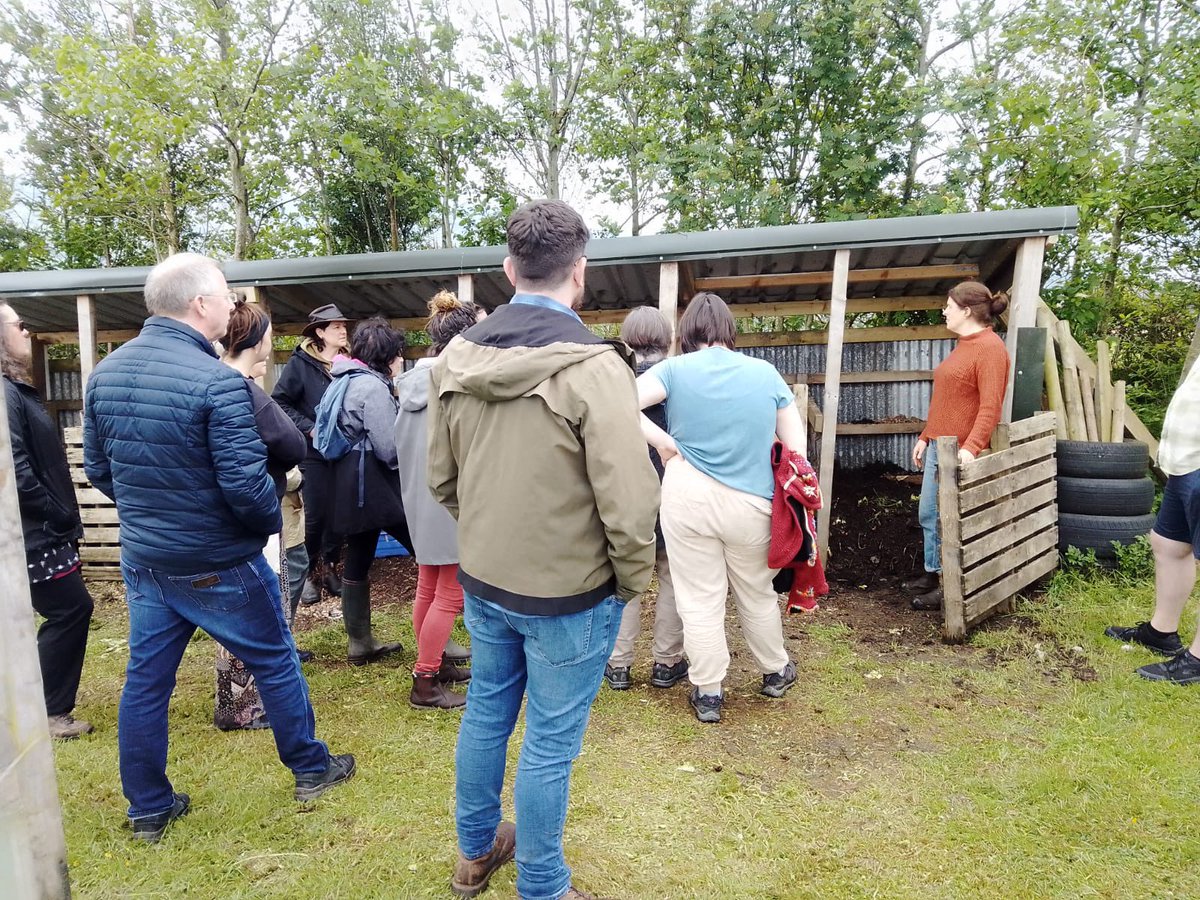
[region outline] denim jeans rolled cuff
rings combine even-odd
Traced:
[[[935,439],[928,444],[924,457],[924,466],[918,511],[918,517],[923,533],[924,567],[927,572],[941,573],[941,543],[938,507],[937,466],[937,448]]]
[[[572,764],[580,752],[591,709],[616,638],[625,604],[614,595],[581,612],[555,616],[535,616],[515,613],[465,591],[464,620],[472,640],[472,679],[456,748],[456,824],[460,849],[470,859],[490,852],[501,815],[500,796],[504,779],[507,748],[523,699],[527,697],[525,734],[515,779],[517,891],[526,900],[555,900],[569,889],[572,877],[562,847]]]
[[[196,627],[203,629],[245,663],[255,678],[271,727],[281,761],[296,774],[324,772],[330,763],[327,745],[315,739],[315,718],[292,638],[281,607],[278,578],[261,555],[236,566],[178,577],[121,562],[129,609],[129,661],[119,709],[118,738],[121,777],[131,819],[169,811],[173,803],[173,788],[166,774],[168,739],[168,707],[180,662]]]

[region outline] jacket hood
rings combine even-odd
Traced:
[[[617,350],[632,368],[632,353],[622,344],[598,338],[575,318],[559,312],[525,304],[508,304],[498,309],[486,319],[452,340],[439,359],[444,371],[440,391],[458,390],[488,402],[505,401],[523,396],[561,371],[603,353]]]
[[[372,375],[390,386],[390,380],[385,376],[371,369],[359,360],[343,355],[339,355],[334,358],[331,375],[335,378],[350,372],[365,373]]]
[[[435,361],[433,358],[426,358],[417,361],[414,368],[401,374],[395,382],[396,393],[401,409],[410,412],[416,412],[424,409],[428,406],[430,390],[430,370]]]

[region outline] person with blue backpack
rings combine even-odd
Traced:
[[[381,643],[372,635],[369,573],[381,531],[385,531],[413,553],[400,488],[394,428],[398,407],[391,379],[403,369],[404,336],[378,316],[358,323],[350,343],[351,357],[337,356],[332,363],[332,382],[317,405],[312,445],[331,465],[329,504],[330,527],[338,534],[345,535],[346,549],[343,566],[342,612],[348,639],[348,662],[360,666],[403,650],[399,643]]]

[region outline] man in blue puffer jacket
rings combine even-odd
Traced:
[[[295,774],[297,800],[309,801],[355,774],[352,755],[331,756],[325,744],[314,738],[315,719],[291,635],[281,609],[278,580],[261,553],[268,535],[282,529],[280,509],[243,376],[219,361],[210,343],[225,336],[234,298],[218,265],[207,257],[181,252],[151,269],[144,288],[149,317],[140,335],[102,360],[88,381],[84,414],[85,470],[92,484],[116,502],[120,521],[121,562],[130,616],[129,663],[117,722],[121,777],[135,839],[159,841],[170,822],[188,812],[189,796],[174,792],[166,773],[168,733],[167,710],[182,655],[197,626],[203,629],[244,662],[256,679],[281,759]]]

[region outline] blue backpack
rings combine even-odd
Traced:
[[[353,444],[338,424],[338,415],[343,405],[347,389],[352,376],[359,373],[351,370],[335,378],[323,395],[315,411],[315,424],[313,436],[313,445],[317,452],[328,461],[335,461],[342,458],[361,441]]]

